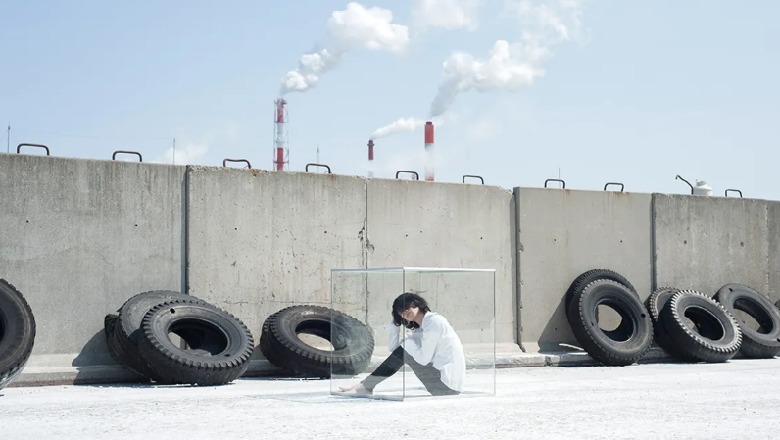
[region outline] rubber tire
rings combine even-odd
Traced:
[[[179,299],[156,305],[145,314],[141,327],[142,335],[139,341],[139,349],[147,363],[165,383],[211,386],[229,383],[246,372],[254,349],[254,340],[250,331],[242,321],[225,311],[201,301]],[[169,333],[177,333],[190,348],[181,348],[170,339]]]
[[[623,285],[636,294],[636,290],[632,284],[622,275],[614,271],[607,269],[592,269],[583,273],[576,277],[567,290],[564,299],[565,303],[564,307],[565,307],[564,311],[568,314],[570,309],[570,305],[574,296],[581,292],[584,287],[596,280],[602,279],[606,279],[614,281]]]
[[[726,310],[736,317],[736,309],[746,313],[756,320],[759,324],[758,330],[754,330],[743,321],[736,319],[742,334],[742,344],[738,353],[740,357],[759,359],[772,358],[780,353],[780,311],[770,302],[768,298],[750,287],[744,285],[731,283],[725,285],[718,290],[714,297]]]
[[[21,293],[12,285],[4,279],[0,279],[0,389],[4,388],[18,378],[31,355],[36,334],[36,323],[31,309]]]
[[[662,287],[654,291],[647,299],[645,305],[651,317],[653,323],[654,337],[657,344],[672,357],[678,360],[686,362],[698,362],[699,360],[678,349],[677,345],[673,343],[670,336],[664,327],[660,322],[660,313],[673,295],[681,289],[671,287]]]
[[[260,342],[261,351],[268,361],[274,365],[299,375],[314,377],[329,378],[331,374],[342,375],[354,375],[362,373],[367,368],[374,350],[374,339],[372,329],[357,319],[334,309],[311,305],[298,305],[285,308],[269,316],[264,322]],[[308,345],[298,337],[299,333],[316,335],[329,341],[333,347],[333,351],[322,350]]]
[[[107,314],[104,318],[104,333],[107,339],[109,338],[113,332],[115,328],[118,317],[118,314]]]
[[[604,365],[613,366],[627,366],[639,361],[650,349],[653,339],[652,322],[648,312],[635,293],[621,283],[607,279],[600,279],[590,283],[572,298],[571,308],[579,311],[575,317],[573,313],[569,323],[577,340],[589,355]],[[615,330],[605,331],[599,327],[596,315],[599,305],[607,305],[616,311],[622,318],[619,326]]]
[[[205,302],[190,295],[168,290],[156,290],[139,293],[128,299],[118,310],[118,316],[114,321],[109,314],[104,319],[104,329],[107,335],[107,346],[112,357],[122,366],[148,379],[158,382],[164,382],[144,359],[139,350],[138,345],[141,334],[141,325],[144,317],[151,308],[163,302],[179,299],[189,299],[205,304]]]
[[[670,336],[672,343],[676,345],[677,349],[700,361],[715,363],[726,362],[737,354],[740,348],[742,340],[742,334],[736,320],[724,307],[714,300],[699,292],[691,290],[681,290],[673,295],[661,312],[660,321]],[[688,327],[686,318],[692,321],[697,327],[695,332]],[[719,335],[717,339],[713,339],[710,335]],[[689,312],[695,312],[696,316],[690,316]]]

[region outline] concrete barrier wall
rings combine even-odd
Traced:
[[[366,182],[364,178],[299,172],[276,172],[206,167],[188,167],[187,204],[188,220],[187,237],[188,292],[230,312],[246,323],[258,344],[263,323],[270,314],[294,304],[313,304],[330,307],[330,272],[332,268],[365,267]],[[262,354],[258,348],[254,357],[262,360]]]
[[[37,367],[84,367],[114,363],[106,350],[103,329],[103,316],[117,310],[128,297],[143,291],[161,289],[182,290],[182,200],[184,168],[179,167],[108,161],[79,160],[37,156],[0,154],[0,276],[12,283],[23,293],[34,313],[37,329],[34,349],[24,373],[34,372]]]
[[[315,304],[330,306],[330,269],[357,269],[410,266],[499,268],[501,316],[497,321],[503,343],[513,343],[511,230],[509,223],[511,193],[496,187],[446,184],[398,180],[367,180],[359,177],[300,173],[284,173],[190,166],[188,173],[188,240],[188,293],[214,303],[244,320],[258,340],[265,320],[271,314],[292,304]],[[341,296],[336,307],[361,319],[368,319],[366,313],[375,313],[378,320],[371,320],[381,344],[385,341],[379,324],[387,321],[389,310],[385,305],[367,308],[363,290],[356,290],[354,296]],[[468,319],[468,308],[457,308],[459,315],[449,316],[451,320]],[[450,298],[450,302],[460,304],[460,298]],[[262,359],[262,353],[257,349],[255,359]]]
[[[492,305],[493,297],[485,298],[484,275],[453,274],[421,280],[421,288],[442,298],[430,298],[440,304],[440,312],[462,331],[463,343],[479,343],[492,342],[493,336],[502,346],[502,352],[520,348],[515,343],[513,271],[514,265],[511,221],[513,204],[511,191],[494,186],[402,180],[370,179],[367,188],[367,231],[370,245],[367,260],[367,267],[412,266],[454,268],[495,269],[495,288],[496,302],[495,335],[480,329],[492,328],[489,322],[475,323],[475,316],[493,316],[493,311],[484,309]],[[375,315],[382,323],[388,320],[389,308],[377,306]],[[460,282],[459,287],[437,288],[456,276]],[[470,288],[468,283],[478,283]],[[390,299],[394,295],[382,295]]]
[[[565,315],[563,304],[566,290],[577,276],[590,269],[611,269],[625,276],[635,287],[643,300],[651,293],[652,257],[651,234],[651,195],[605,191],[601,192],[558,189],[515,188],[518,262],[518,316],[522,346],[527,351],[555,351],[563,348],[560,344],[577,344]]]
[[[709,294],[726,282],[745,283],[767,293],[774,302],[780,297],[780,202],[730,198],[677,196],[532,188],[504,189],[492,186],[368,178],[314,173],[278,172],[209,167],[186,167],[0,154],[0,274],[22,290],[34,311],[38,327],[35,350],[19,382],[36,381],[36,370],[59,371],[51,379],[117,380],[124,371],[108,356],[103,335],[103,317],[139,291],[162,289],[186,291],[226,309],[248,324],[257,342],[266,316],[293,303],[329,305],[331,268],[428,267],[481,268],[496,269],[496,339],[505,353],[521,343],[526,351],[558,351],[575,342],[562,309],[564,292],[576,275],[593,268],[610,268],[628,277],[644,300],[657,285],[699,289]],[[466,323],[488,307],[482,297],[472,297],[486,282],[465,279],[470,288],[456,291],[450,281],[435,278],[425,282],[452,296],[446,315],[455,323]],[[387,305],[368,304],[371,297],[340,292],[338,308],[376,314],[376,321],[387,321]],[[467,343],[483,343],[478,324],[464,333]],[[255,361],[263,361],[259,349]]]
[[[774,201],[767,201],[767,218],[768,248],[769,252],[768,259],[768,283],[767,292],[773,304],[780,299],[780,202]]]
[[[669,286],[684,289],[694,289],[711,296],[722,286],[728,283],[738,283],[748,285],[763,293],[769,292],[770,246],[777,246],[777,238],[769,234],[768,205],[766,201],[753,199],[653,194],[655,234],[655,282],[658,287]],[[778,225],[775,217],[771,222],[775,232]],[[777,254],[776,250],[773,257],[776,262]],[[777,270],[775,265],[772,270],[776,274]]]

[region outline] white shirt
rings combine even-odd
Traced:
[[[441,371],[441,379],[443,383],[453,390],[462,391],[466,368],[462,343],[447,319],[437,313],[429,311],[423,317],[422,325],[418,328],[413,330],[405,329],[406,337],[401,336],[402,326],[396,326],[392,323],[385,325],[389,338],[388,347],[391,352],[402,344],[406,352],[413,357],[416,362],[423,365],[431,363],[437,369]]]

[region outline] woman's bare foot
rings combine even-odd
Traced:
[[[372,392],[365,388],[361,381],[355,384],[344,386],[339,386],[339,391],[346,394],[367,395],[371,395]]]

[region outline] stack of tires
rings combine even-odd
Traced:
[[[629,365],[641,359],[650,348],[653,340],[675,359],[686,362],[725,362],[736,356],[747,358],[771,358],[780,354],[780,301],[773,305],[766,296],[747,286],[739,284],[728,284],[719,289],[712,298],[698,291],[664,287],[653,292],[643,305],[635,289],[625,277],[609,269],[593,269],[579,275],[571,284],[565,296],[566,316],[575,337],[583,349],[597,361],[605,365],[614,366]],[[616,328],[608,331],[599,326],[599,306],[609,307],[620,316],[620,322]],[[750,318],[735,319],[739,312]],[[748,319],[756,324],[750,325]]]
[[[0,278],[0,389],[4,388],[18,378],[29,358],[33,348],[36,331],[36,323],[31,309],[21,293],[12,285],[5,280]]]
[[[722,286],[712,298],[696,290],[682,290],[670,287],[658,288],[646,301],[654,323],[655,338],[658,345],[678,360],[690,362],[724,362],[736,356],[744,358],[772,358],[780,353],[780,311],[763,295],[748,286],[733,283]],[[738,311],[757,323],[757,329],[748,324],[745,319],[736,319]]]
[[[127,300],[118,311],[105,317],[104,325],[109,351],[119,364],[154,382],[162,384],[188,384],[205,386],[226,384],[241,376],[247,370],[254,348],[254,340],[251,333],[244,323],[232,315],[200,299],[174,291],[159,290],[140,293]]]
[[[357,319],[342,312],[329,308],[311,305],[298,305],[285,308],[269,316],[264,322],[260,342],[260,348],[263,354],[270,363],[298,376],[327,378],[333,375],[356,375],[364,371],[370,362],[374,347],[374,339],[372,329]],[[330,347],[316,347],[305,342],[299,335],[312,335],[328,341]]]
[[[624,366],[633,364],[642,358],[649,350],[653,342],[652,322],[633,285],[623,276],[613,271],[605,269],[593,269],[579,275],[571,284],[565,296],[565,309],[568,321],[575,337],[585,351],[598,362],[608,366]],[[604,330],[599,326],[598,311],[600,306],[610,307],[620,318],[619,326],[611,330]]]

